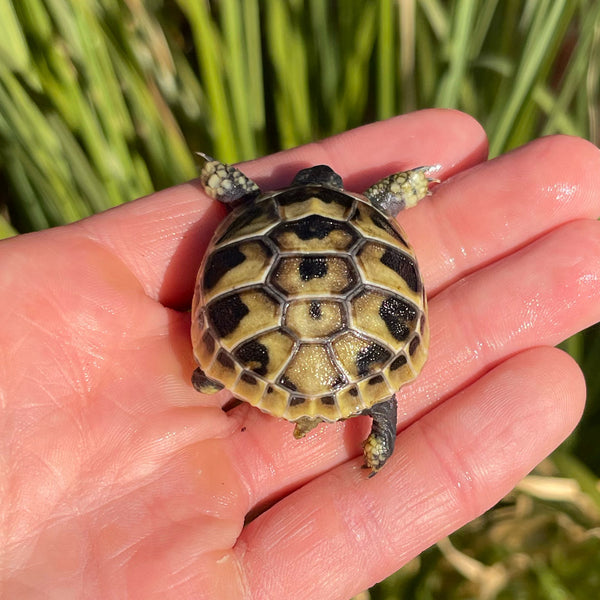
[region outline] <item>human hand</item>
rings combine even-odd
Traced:
[[[389,173],[423,164],[441,164],[435,175],[444,181],[431,196],[399,217],[418,256],[430,302],[431,355],[419,379],[399,392],[399,435],[394,454],[380,474],[367,480],[359,447],[371,425],[366,417],[319,427],[298,441],[292,437],[293,424],[268,416],[245,404],[226,414],[220,409],[230,395],[201,396],[191,387],[192,360],[188,309],[202,252],[225,211],[192,181],[69,226],[0,242],[0,398],[2,402],[2,591],[5,598],[194,598],[221,599],[338,598],[343,600],[386,576],[427,547],[493,505],[570,433],[581,413],[585,396],[583,377],[571,358],[550,346],[600,319],[600,152],[589,143],[565,136],[541,139],[493,161],[485,162],[487,146],[482,129],[464,114],[448,111],[420,111],[243,165],[243,170],[265,189],[285,186],[300,167],[326,162],[342,175],[348,189],[359,191]]]

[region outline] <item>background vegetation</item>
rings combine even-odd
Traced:
[[[439,0],[220,0],[0,0],[0,238],[65,223],[196,176],[192,150],[201,149],[231,162],[290,147],[373,120],[427,106],[456,107],[478,117],[490,137],[492,157],[542,134],[561,132],[583,136],[597,143],[600,135],[600,3],[595,0],[462,0],[456,3]],[[597,597],[600,585],[600,331],[597,327],[576,336],[564,344],[587,372],[589,404],[581,426],[562,447],[495,508],[439,544],[364,595],[381,600],[406,598],[561,599]]]

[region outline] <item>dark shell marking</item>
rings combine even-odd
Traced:
[[[416,258],[399,226],[357,195],[320,186],[308,185],[272,193],[233,211],[220,226],[208,250],[197,281],[193,309],[193,341],[197,361],[207,377],[223,382],[234,394],[265,411],[294,421],[304,417],[333,421],[363,412],[379,402],[388,400],[399,387],[417,376],[426,358],[428,341],[425,298]]]

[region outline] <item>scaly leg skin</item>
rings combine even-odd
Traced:
[[[373,477],[383,466],[387,460],[392,454],[394,449],[396,438],[397,414],[397,401],[395,395],[388,400],[377,404],[364,413],[371,416],[373,420],[372,428],[370,434],[363,444],[365,463],[363,468],[370,468],[372,471],[369,477]]]
[[[395,217],[401,210],[415,206],[418,201],[431,194],[428,188],[429,184],[433,182],[439,183],[438,179],[427,177],[426,172],[435,167],[429,166],[423,166],[391,175],[377,182],[363,193],[374,206],[390,217]]]
[[[256,183],[249,178],[235,167],[218,161],[207,155],[202,153],[196,153],[206,161],[201,170],[199,178],[205,192],[211,197],[229,206],[234,206],[243,201],[249,201],[256,197],[260,194],[260,190]]]

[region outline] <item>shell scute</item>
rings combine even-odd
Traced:
[[[279,217],[277,205],[274,200],[266,199],[262,201],[246,207],[241,207],[235,210],[221,225],[215,236],[217,245],[247,238],[253,236],[261,236],[266,234],[278,221]]]
[[[376,210],[362,204],[359,204],[348,222],[353,225],[367,237],[374,240],[378,240],[392,246],[399,246],[405,249],[410,248],[400,228],[395,222],[390,220]]]
[[[270,234],[271,238],[282,252],[328,252],[332,251],[341,252],[348,252],[358,239],[358,235],[354,229],[345,223],[317,214],[311,214],[303,218],[290,222],[285,222],[274,228]]]
[[[358,335],[354,331],[349,331],[339,336],[332,342],[333,352],[350,380],[357,381],[375,372],[379,372],[391,356],[391,352],[385,347],[373,340],[366,339]]]
[[[279,326],[283,309],[279,300],[264,288],[249,288],[238,293],[234,292],[216,299],[207,306],[207,319],[208,325],[215,333],[217,338],[224,347],[231,349],[241,342],[262,332]]]
[[[225,349],[220,349],[216,354],[211,366],[211,377],[216,379],[225,385],[226,387],[231,388],[236,382],[239,376],[241,370],[238,364],[234,361],[229,353]]]
[[[236,288],[264,282],[268,268],[272,264],[273,252],[265,242],[259,239],[252,239],[247,241],[227,245],[217,249],[207,257],[202,284],[204,297],[207,302],[212,298]]]
[[[285,221],[292,221],[313,214],[331,218],[341,221],[347,220],[354,208],[353,198],[349,195],[336,190],[315,186],[316,187],[304,187],[292,188],[283,192],[276,197],[280,207],[281,218]]]
[[[230,389],[237,396],[243,398],[262,398],[265,393],[266,388],[268,384],[260,378],[254,376],[245,370],[234,385]]]
[[[410,254],[378,243],[366,242],[361,248],[356,257],[357,265],[364,280],[392,291],[411,300],[417,305],[421,302],[422,284],[416,261]]]
[[[304,397],[318,397],[329,394],[334,389],[340,386],[347,380],[340,369],[333,361],[324,344],[301,344],[282,375],[281,384],[288,389]]]
[[[303,256],[283,256],[276,264],[268,283],[278,290],[287,298],[309,298],[336,295],[343,295],[354,288],[359,281],[358,275],[351,259],[345,256],[336,256],[313,254]]]
[[[336,333],[344,328],[347,322],[345,303],[335,300],[316,300],[300,300],[294,301],[289,304],[285,318],[285,326],[299,339],[315,341],[326,341]]]
[[[275,380],[287,361],[287,356],[291,355],[295,342],[291,336],[280,330],[275,330],[251,339],[238,347],[233,353],[236,359],[247,369],[271,381]]]

